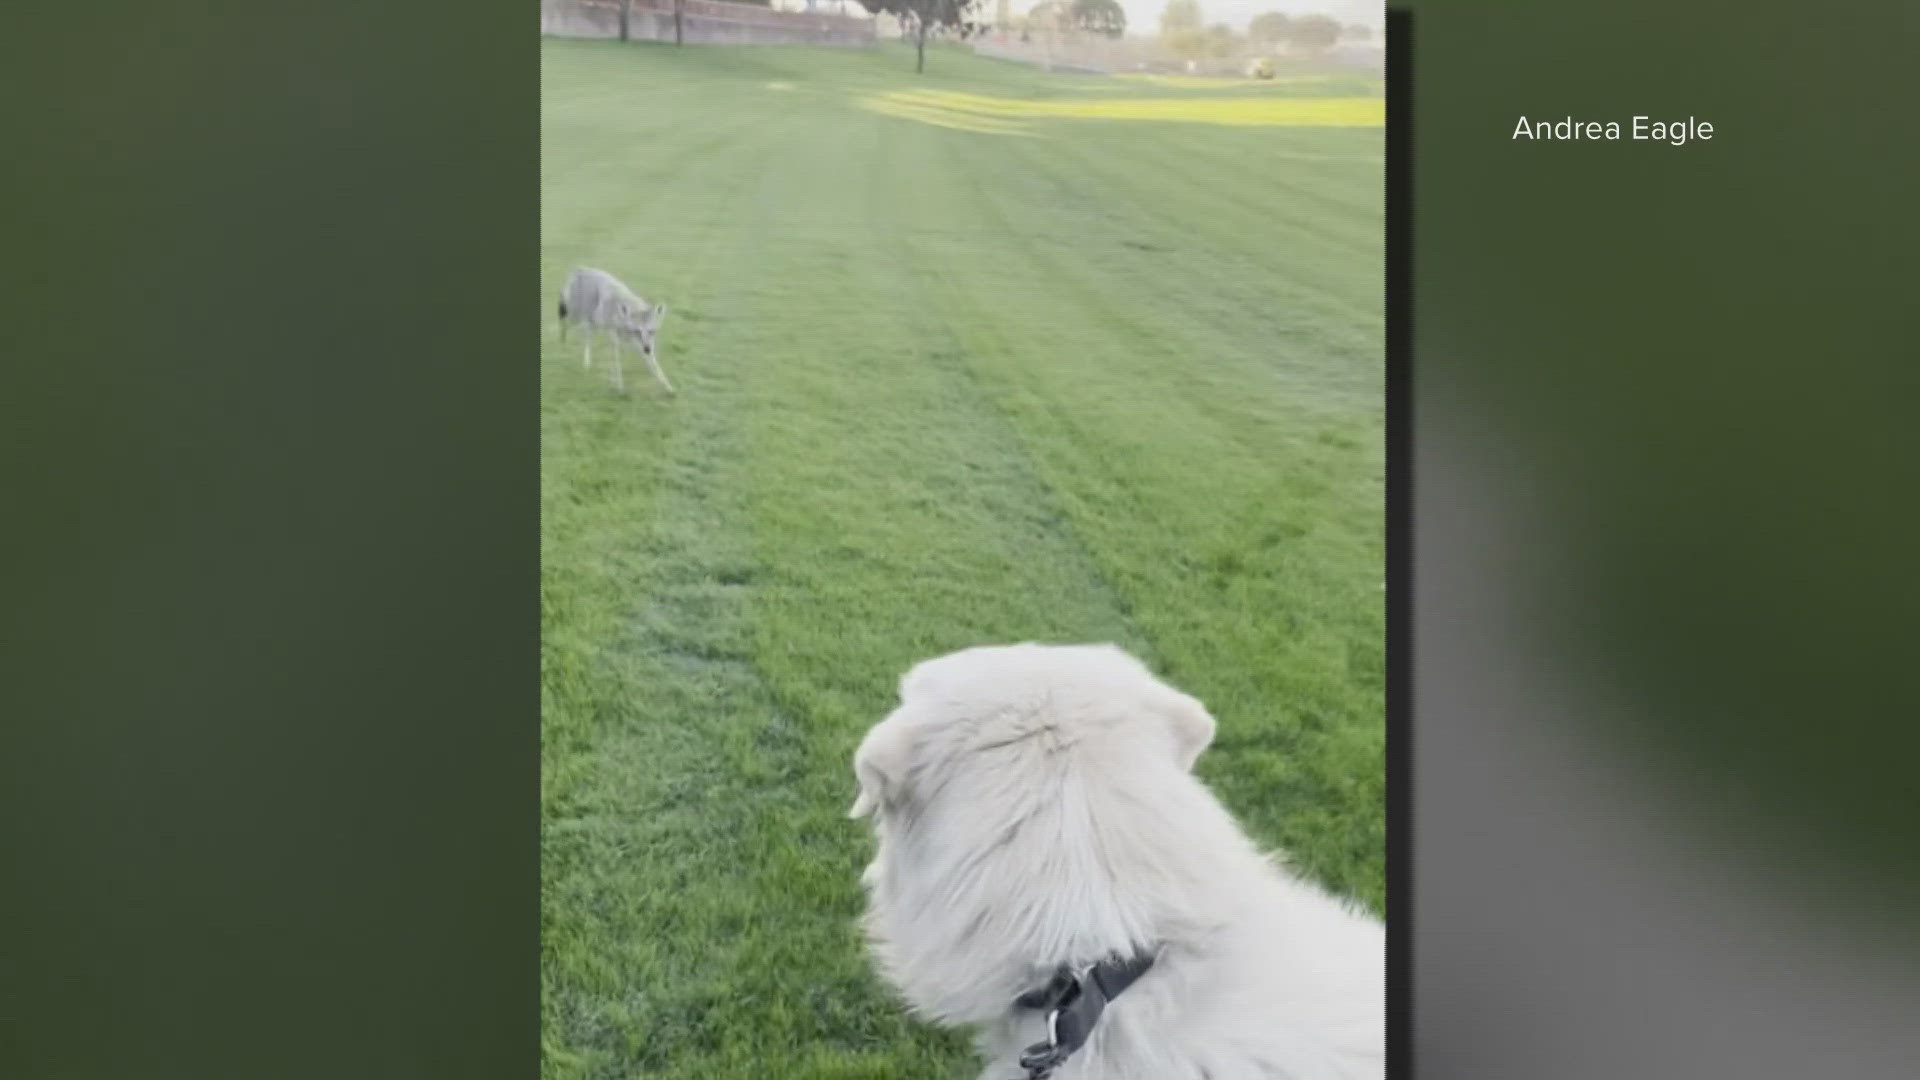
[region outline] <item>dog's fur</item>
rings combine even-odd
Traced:
[[[614,379],[616,388],[624,394],[625,388],[620,346],[623,340],[635,345],[653,375],[670,394],[675,393],[656,357],[657,330],[668,309],[664,304],[648,304],[608,272],[582,266],[573,271],[563,288],[558,307],[562,339],[568,322],[583,326],[587,332],[585,344],[585,366],[590,369],[592,337],[597,330],[612,334],[614,346]]]
[[[1057,968],[1154,951],[1158,962],[1107,1009],[1089,1042],[1054,1074],[1056,1080],[1377,1080],[1384,1075],[1384,931],[1379,921],[1290,874],[1260,853],[1190,769],[1213,738],[1216,723],[1199,701],[1158,680],[1140,662],[1116,647],[1021,645],[973,648],[919,664],[901,680],[899,708],[869,731],[854,757],[859,793],[850,816],[873,815],[878,852],[862,876],[869,895],[865,927],[882,972],[917,1013],[937,1023],[974,1027],[986,1066],[981,1080],[1019,1080],[1021,1050],[1046,1038],[1042,1014],[1014,1006],[1016,996],[1043,985]]]

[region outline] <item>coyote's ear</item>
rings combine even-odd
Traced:
[[[903,724],[890,718],[870,729],[854,755],[854,772],[859,785],[859,793],[849,812],[850,819],[863,817],[883,806],[897,805],[903,800],[912,751],[911,734]]]
[[[1216,730],[1216,722],[1199,700],[1178,691],[1173,691],[1163,710],[1170,722],[1176,759],[1183,770],[1191,770],[1201,753],[1210,745]]]
[[[658,327],[663,320],[668,311],[668,307],[663,304],[657,304],[650,309],[646,318],[647,325],[651,328]]]

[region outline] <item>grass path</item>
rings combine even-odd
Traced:
[[[1200,771],[1259,837],[1288,848],[1307,872],[1378,907],[1382,881],[1381,139],[1378,129],[1255,128],[1054,119],[1012,138],[943,128],[858,108],[861,95],[916,86],[896,51],[726,50],[548,42],[543,47],[543,952],[546,1071],[550,1077],[970,1077],[964,1043],[908,1020],[869,972],[852,925],[868,837],[849,821],[851,750],[913,660],[974,643],[1015,640],[1118,640],[1209,703],[1222,728]],[[669,403],[632,370],[624,400],[554,330],[550,297],[577,263],[604,266],[668,305],[663,362],[682,394]],[[1057,97],[1085,84],[940,51],[924,85],[975,94]]]

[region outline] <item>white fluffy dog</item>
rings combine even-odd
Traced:
[[[916,665],[900,682],[901,706],[867,733],[854,758],[860,791],[851,816],[873,814],[878,854],[862,876],[870,897],[865,926],[883,972],[919,1014],[937,1023],[976,1027],[987,1080],[1020,1080],[1050,1072],[1021,1065],[1023,1051],[1050,1043],[1048,1005],[1034,1006],[1052,979],[1074,977],[1094,996],[1088,975],[1126,964],[1137,978],[1087,1021],[1092,1035],[1049,1073],[1056,1080],[1325,1080],[1384,1076],[1384,933],[1380,922],[1285,872],[1259,852],[1190,769],[1214,736],[1215,722],[1200,702],[1155,678],[1144,665],[1116,647],[1020,645],[968,649]]]

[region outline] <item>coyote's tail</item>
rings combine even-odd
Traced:
[[[561,338],[564,339],[568,308],[563,296],[558,303],[558,307],[559,329]]]

